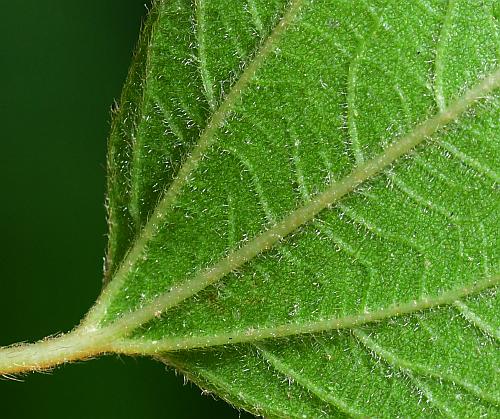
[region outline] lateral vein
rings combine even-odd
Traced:
[[[241,343],[249,343],[267,339],[280,338],[303,334],[311,334],[356,327],[366,324],[410,314],[443,305],[449,305],[460,299],[498,285],[500,281],[500,274],[481,281],[473,285],[450,290],[439,295],[431,297],[424,297],[420,299],[400,304],[391,305],[374,311],[334,318],[329,318],[301,323],[290,323],[267,327],[256,327],[229,332],[225,332],[210,336],[170,337],[155,341],[143,339],[125,338],[118,339],[111,344],[113,351],[125,354],[155,354],[166,352],[218,346]]]
[[[115,294],[121,287],[127,275],[140,257],[149,240],[154,237],[166,214],[174,204],[177,197],[190,178],[190,176],[198,166],[205,152],[216,140],[217,132],[243,95],[245,90],[264,61],[274,50],[277,42],[289,26],[295,19],[299,12],[304,0],[291,0],[286,11],[281,19],[254,56],[213,115],[202,133],[197,144],[193,149],[191,154],[185,161],[174,180],[155,209],[148,221],[114,276],[103,291],[98,300],[91,309],[82,323],[82,327],[96,328],[105,316]]]

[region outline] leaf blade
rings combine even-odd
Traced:
[[[164,290],[182,288],[189,291],[175,304],[207,286],[182,281],[229,255],[251,237],[259,234],[324,187],[326,178],[343,178],[356,164],[377,155],[394,138],[433,114],[435,95],[439,106],[455,102],[461,91],[495,67],[498,53],[498,28],[493,18],[485,28],[478,24],[464,30],[464,16],[491,16],[493,2],[479,4],[430,2],[400,5],[388,2],[347,3],[333,0],[322,5],[304,2],[301,12],[260,68],[247,79],[249,88],[228,114],[222,112],[210,138],[217,141],[217,147],[202,149],[195,167],[177,175],[188,183],[172,194],[180,198],[155,224],[161,226],[137,254],[137,263],[126,267],[126,278],[107,315],[117,324],[132,309],[132,317]],[[356,192],[282,242],[278,249],[261,256],[252,255],[252,263],[229,275],[239,265],[229,266],[222,284],[210,287],[135,333],[153,341],[170,336],[222,336],[232,325],[261,327],[293,318],[303,320],[333,313],[362,313],[364,309],[385,307],[389,301],[405,301],[450,289],[454,281],[464,288],[499,270],[496,237],[498,198],[495,190],[497,143],[486,139],[498,136],[498,97],[489,89],[490,100],[476,106],[439,135],[432,147],[417,150],[407,159],[399,159],[398,165]],[[410,398],[420,394],[443,415],[455,415],[465,404],[448,399],[456,384],[443,390],[431,378],[402,373],[397,365],[388,366],[404,376],[398,387],[411,380]],[[482,43],[475,57],[467,60],[455,34],[464,34],[467,29],[478,38],[466,37],[466,52],[475,51],[474,44]],[[438,74],[455,74],[454,78],[439,76],[435,87],[428,84],[428,75],[434,68]],[[188,369],[201,363],[206,355],[185,355]],[[433,35],[440,36],[438,59],[434,59]],[[304,51],[311,39],[320,39],[325,43]],[[332,21],[329,8],[334,7],[341,19]],[[346,128],[349,135],[326,136]],[[473,204],[467,206],[458,198],[467,196]],[[478,412],[490,411],[478,401]],[[389,81],[380,82],[381,68]],[[197,377],[211,376],[208,368]],[[492,152],[481,153],[477,143]],[[222,24],[231,36],[231,24]],[[156,310],[154,306],[145,318],[151,318]],[[451,50],[453,60],[442,58]],[[328,50],[340,51],[331,58]],[[337,250],[325,249],[326,243]],[[390,408],[397,409],[396,399]],[[440,24],[446,19],[444,31]]]

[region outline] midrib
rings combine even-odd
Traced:
[[[372,178],[394,163],[401,157],[430,137],[447,124],[454,121],[474,103],[500,86],[500,67],[454,102],[446,109],[415,127],[413,131],[388,146],[384,152],[359,165],[345,178],[333,184],[323,192],[315,196],[303,206],[298,208],[273,227],[252,239],[239,249],[231,252],[224,258],[214,265],[200,272],[180,285],[172,287],[169,291],[154,299],[148,304],[137,310],[124,315],[107,327],[113,335],[117,335],[121,331],[131,331],[162,313],[178,304],[219,280],[229,273],[247,263],[261,253],[271,248],[282,239],[302,225],[310,221],[320,212],[354,190],[362,183]],[[85,323],[81,327],[97,328],[96,325]]]
[[[271,248],[286,236],[304,224],[310,221],[320,212],[354,190],[362,183],[372,178],[394,163],[401,157],[430,137],[447,124],[454,121],[475,102],[485,96],[500,85],[500,69],[498,69],[454,102],[444,111],[416,126],[413,131],[388,146],[384,152],[365,162],[356,167],[351,173],[343,179],[330,185],[325,191],[315,196],[303,206],[298,208],[268,230],[255,237],[240,248],[231,252],[217,263],[199,273],[151,301],[150,303],[135,311],[122,316],[109,326],[115,333],[119,330],[131,331],[163,312],[179,304],[248,262],[261,253]]]

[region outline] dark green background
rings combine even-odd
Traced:
[[[1,233],[0,266],[0,346],[24,340],[33,340],[70,329],[77,324],[96,298],[100,290],[106,230],[104,205],[105,185],[105,157],[111,105],[119,96],[146,8],[142,0],[0,0],[0,183],[0,228]],[[24,383],[0,380],[0,417],[5,418],[165,418],[238,417],[238,413],[223,402],[200,396],[200,390],[191,385],[184,386],[182,377],[176,377],[172,371],[166,372],[163,365],[147,359],[118,358],[114,356],[63,367],[48,375],[34,374],[23,377]]]

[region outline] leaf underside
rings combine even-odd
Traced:
[[[498,67],[500,52],[500,1],[442,0],[391,1],[305,0],[167,0],[155,2],[144,29],[114,123],[109,146],[109,243],[106,277],[116,284],[101,322],[108,324],[138,309],[173,287],[182,288],[188,279],[225,258],[374,156],[455,101]],[[413,150],[284,238],[275,246],[135,330],[127,339],[152,347],[159,342],[189,340],[209,342],[223,335],[242,341],[256,330],[275,330],[276,338],[157,355],[202,386],[239,407],[270,417],[327,417],[360,416],[395,417],[446,416],[461,417],[498,416],[498,302],[495,280],[482,293],[467,294],[477,283],[498,277],[500,93],[497,89]],[[460,300],[372,323],[303,335],[285,332],[329,319],[340,320],[426,299],[436,299],[455,292],[463,296]],[[138,256],[124,269],[122,263],[131,247]],[[169,205],[161,205],[163,192],[174,187]],[[192,164],[199,143],[204,144],[199,160]],[[148,230],[148,219],[162,220]],[[182,168],[191,167],[187,177]]]

